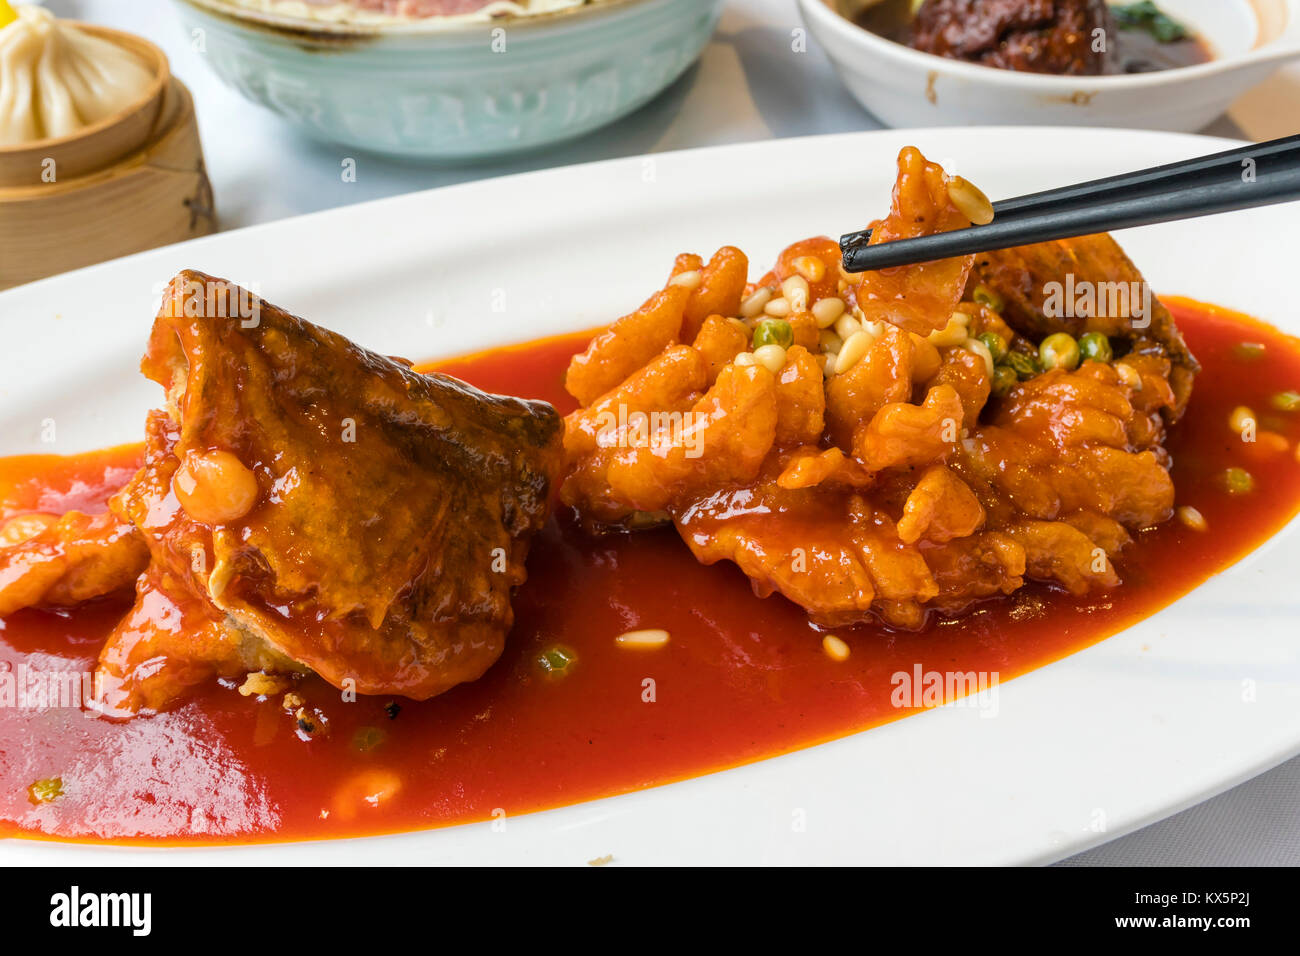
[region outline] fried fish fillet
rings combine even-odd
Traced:
[[[0,549],[0,609],[80,601],[136,581],[136,603],[103,647],[98,674],[105,710],[122,714],[164,708],[199,682],[251,671],[314,671],[339,688],[425,699],[480,676],[499,657],[512,620],[511,590],[524,581],[528,546],[549,515],[551,490],[562,459],[562,421],[548,404],[490,395],[443,374],[418,374],[407,363],[372,353],[211,276],[186,271],[172,280],[155,323],[141,370],[167,390],[167,407],[148,418],[144,465],[110,502],[111,513],[92,520],[66,518],[13,548]]]

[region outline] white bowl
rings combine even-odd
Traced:
[[[1160,8],[1195,29],[1210,45],[1215,56],[1209,63],[1150,73],[1093,77],[1045,75],[992,68],[918,51],[870,32],[841,15],[845,0],[799,0],[807,27],[822,45],[852,96],[883,122],[894,127],[1003,124],[1113,126],[1174,131],[1196,131],[1218,118],[1242,93],[1269,77],[1281,63],[1300,56],[1300,0],[1160,0]]]

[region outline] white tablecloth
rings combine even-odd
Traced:
[[[151,38],[168,52],[173,70],[193,91],[222,228],[232,228],[441,185],[547,167],[657,151],[802,135],[876,128],[881,124],[860,108],[839,83],[815,43],[803,55],[790,55],[790,31],[801,24],[794,0],[729,0],[719,30],[697,67],[654,102],[623,121],[578,142],[524,159],[434,170],[361,156],[356,182],[340,182],[340,150],[304,139],[268,112],[258,109],[219,83],[190,46],[167,0],[46,0],[55,13],[128,29]],[[1300,865],[1300,761],[1299,757],[1209,801],[1064,862],[1070,865]],[[1294,134],[1300,124],[1300,68],[1291,68],[1249,94],[1206,132],[1259,140]]]

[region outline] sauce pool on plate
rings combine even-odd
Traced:
[[[397,832],[509,816],[663,784],[838,738],[915,712],[898,702],[898,674],[975,673],[1005,681],[1095,643],[1158,610],[1261,544],[1300,510],[1300,342],[1243,316],[1183,300],[1166,300],[1203,368],[1185,418],[1168,439],[1181,516],[1141,534],[1116,562],[1123,586],[1084,600],[1040,584],[986,603],[955,622],[937,621],[915,634],[870,625],[835,631],[831,641],[786,599],[757,599],[734,565],[699,566],[672,529],[590,538],[564,510],[551,520],[528,557],[529,579],[515,598],[516,623],[502,658],[483,678],[425,702],[365,696],[351,701],[315,676],[300,683],[289,709],[279,694],[261,701],[215,683],[173,712],[122,722],[98,719],[67,703],[66,690],[92,671],[100,645],[128,605],[105,600],[64,612],[22,611],[0,622],[0,835],[172,844],[311,839]],[[66,458],[40,456],[0,459],[0,517],[25,512],[99,511],[140,463],[137,445]],[[436,367],[484,389],[551,401],[564,413],[574,406],[560,384],[564,367],[588,337],[576,334],[441,363]],[[668,641],[619,642],[617,636],[636,630],[664,630]],[[1254,442],[1241,440],[1242,406],[1252,411]]]

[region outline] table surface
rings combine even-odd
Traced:
[[[229,229],[437,186],[543,168],[660,151],[773,138],[878,128],[881,124],[859,106],[842,87],[814,41],[803,56],[772,56],[774,50],[788,51],[791,30],[802,26],[794,0],[728,0],[718,31],[696,67],[652,103],[622,121],[577,142],[521,159],[428,169],[360,155],[355,182],[342,182],[339,172],[343,149],[309,141],[220,83],[192,48],[168,0],[45,0],[56,14],[132,30],[158,43],[170,56],[173,72],[189,86],[195,101],[222,228]],[[1067,860],[1062,865],[1300,865],[1300,757],[1210,800]],[[1300,99],[1300,67],[1289,68],[1246,95],[1206,133],[1261,140],[1295,133]]]

